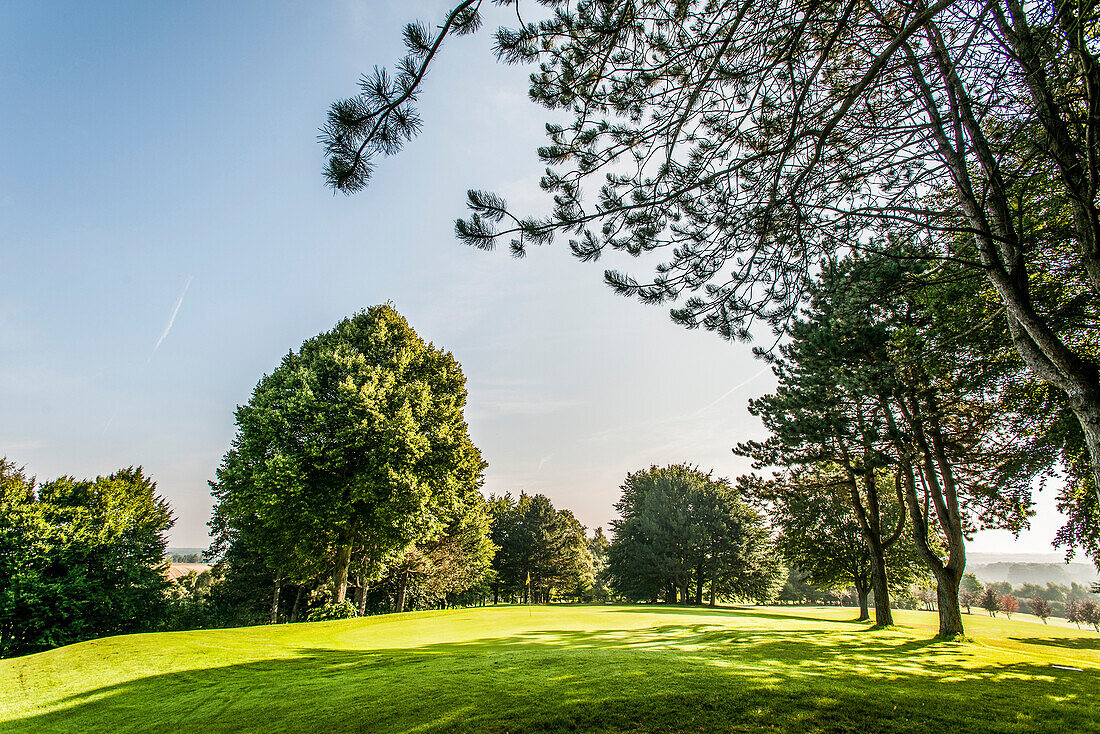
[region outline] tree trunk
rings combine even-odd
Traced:
[[[883,552],[881,545],[872,541],[868,544],[871,558],[871,583],[873,591],[875,608],[875,627],[879,628],[893,625],[892,612],[890,605],[887,574]]]
[[[716,597],[714,585],[714,581],[712,579],[709,588],[709,605],[712,607],[716,606]]]
[[[359,578],[359,584],[356,595],[357,612],[359,616],[365,616],[367,599],[367,583],[365,574],[361,574]]]
[[[868,597],[870,589],[865,586],[864,587],[856,586],[856,591],[860,613],[857,621],[867,621],[870,619],[868,602]]]
[[[298,585],[297,592],[290,616],[288,621],[291,623],[297,622],[300,605],[304,591],[304,587]]]
[[[405,601],[409,573],[406,571],[400,575],[399,580],[395,611],[399,613],[404,611]]]
[[[697,605],[701,606],[703,593],[704,575],[703,567],[701,564],[697,569],[696,590],[694,602]]]
[[[335,590],[334,603],[340,604],[345,600],[352,547],[349,540],[340,547],[337,553],[336,562],[333,578]]]
[[[274,583],[274,587],[272,605],[270,619],[270,623],[274,624],[277,622],[279,601],[282,579],[281,574],[277,574]]]
[[[941,572],[935,574],[937,579],[937,596],[939,620],[939,638],[952,638],[964,634],[959,597],[959,588],[962,576],[961,572],[946,566]]]

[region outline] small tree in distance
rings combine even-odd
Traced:
[[[1079,621],[1091,626],[1098,632],[1100,632],[1100,605],[1091,600],[1085,600],[1078,605],[1078,615]]]
[[[1011,594],[1006,594],[1001,598],[1000,603],[1001,610],[1005,613],[1006,617],[1010,619],[1012,614],[1018,612],[1019,608],[1018,601]]]
[[[1065,601],[1064,611],[1065,617],[1067,621],[1076,624],[1077,628],[1080,629],[1081,616],[1080,615],[1079,602],[1074,599],[1070,598]]]
[[[980,606],[986,610],[991,617],[996,617],[996,612],[1000,610],[1001,598],[992,586],[987,586],[980,596],[979,601]]]
[[[1029,603],[1033,614],[1038,617],[1046,624],[1048,619],[1052,614],[1052,607],[1048,601],[1040,597],[1035,597]]]

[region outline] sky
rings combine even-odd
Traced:
[[[63,475],[90,477],[141,464],[175,509],[172,546],[205,547],[211,502],[208,485],[234,434],[233,411],[286,352],[363,307],[390,301],[424,338],[453,352],[467,375],[470,435],[488,463],[484,491],[544,493],[590,527],[608,526],[626,472],[685,461],[729,478],[751,469],[730,447],[764,433],[745,405],[776,383],[748,346],[672,324],[666,310],[615,296],[602,282],[603,268],[635,265],[608,258],[596,265],[576,262],[562,244],[533,249],[523,261],[458,245],[452,233],[469,188],[493,189],[521,211],[544,211],[536,149],[543,143],[546,112],[526,100],[526,69],[495,64],[488,33],[448,40],[426,84],[420,108],[425,130],[397,157],[380,161],[369,189],[349,198],[324,188],[318,132],[331,101],[355,93],[358,76],[402,56],[401,29],[411,19],[439,22],[448,6],[435,0],[339,2],[52,3],[7,2],[0,9],[0,225],[0,452],[43,480]],[[1048,489],[1028,533],[980,533],[969,547],[982,552],[1047,552],[1060,519]],[[489,8],[487,28],[510,22],[502,9]]]

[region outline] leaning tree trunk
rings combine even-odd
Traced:
[[[396,607],[395,611],[399,613],[404,611],[405,601],[409,575],[406,570],[399,578],[396,602]]]
[[[297,593],[295,599],[288,621],[291,623],[297,622],[301,602],[303,595],[304,589],[300,584],[297,589]]]
[[[899,470],[902,474],[905,500],[909,507],[912,523],[912,533],[919,555],[936,579],[940,638],[952,638],[964,634],[964,630],[959,599],[959,589],[964,572],[966,559],[961,520],[958,516],[953,481],[950,472],[941,465],[949,488],[950,506],[957,511],[952,512],[945,500],[930,456],[925,456],[925,479],[933,499],[933,503],[940,518],[940,527],[948,537],[949,557],[945,564],[931,545],[929,523],[916,492],[916,482],[912,466],[906,458],[899,464]],[[910,413],[905,416],[915,428],[914,432],[921,447],[927,451],[928,447],[914,414]]]
[[[846,447],[843,442],[839,441],[843,457],[843,465],[846,470],[849,494],[861,533],[870,557],[871,571],[871,586],[873,591],[875,607],[875,627],[880,628],[893,625],[885,557],[885,549],[897,541],[903,531],[906,517],[903,505],[899,510],[899,522],[893,533],[887,538],[882,538],[880,508],[877,484],[873,471],[863,473],[863,481],[867,499],[866,508],[860,496],[856,475]]]
[[[278,618],[278,610],[282,579],[281,574],[277,574],[275,578],[273,596],[270,619],[270,623],[275,624]]]
[[[335,590],[334,603],[340,604],[345,600],[348,580],[348,575],[352,548],[349,540],[340,547],[337,553],[336,562],[333,578]]]

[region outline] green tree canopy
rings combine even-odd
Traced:
[[[549,601],[552,597],[579,598],[592,584],[594,579],[593,562],[587,543],[584,528],[569,510],[556,509],[546,495],[521,493],[517,499],[508,494],[490,499],[493,517],[490,536],[499,549],[492,564],[495,575],[493,586],[494,599],[518,597],[526,601]]]
[[[330,330],[304,342],[298,351],[288,353],[275,371],[259,380],[249,403],[236,409],[237,434],[211,485],[217,502],[211,523],[219,549],[246,535],[265,552],[269,566],[287,575],[302,575],[314,560],[323,558],[331,570],[337,603],[345,599],[349,570],[356,566],[380,571],[379,563],[419,542],[439,538],[450,523],[458,519],[481,484],[485,464],[469,437],[463,414],[466,399],[465,378],[453,355],[424,342],[391,306],[381,304],[343,320]]]

